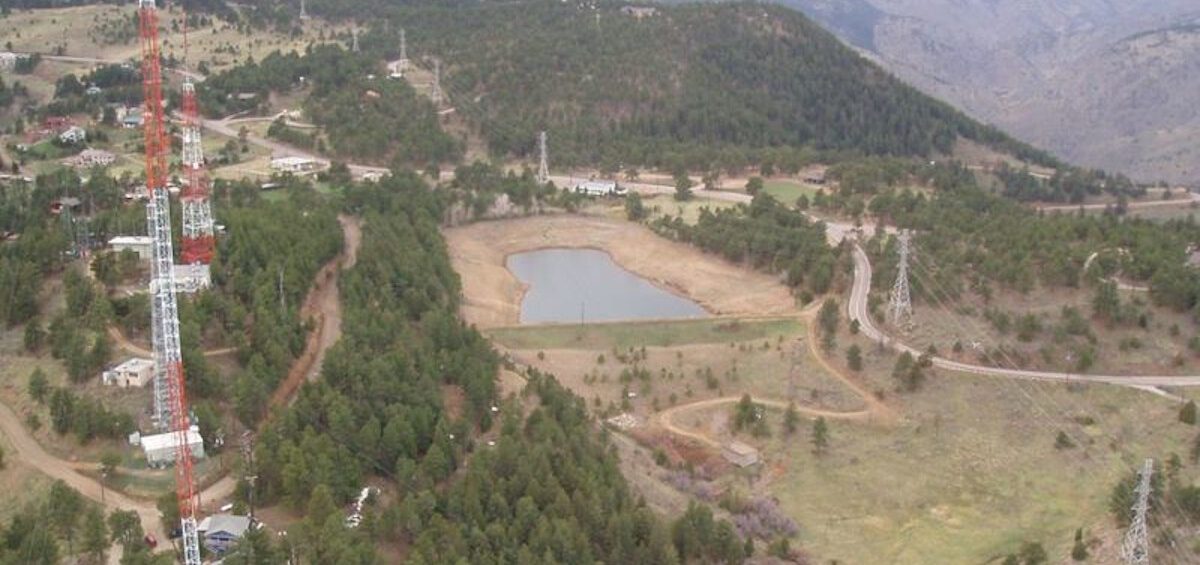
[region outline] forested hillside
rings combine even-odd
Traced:
[[[559,2],[535,2],[512,6],[397,9],[389,30],[379,27],[366,45],[394,53],[400,24],[411,30],[409,38],[420,54],[446,60],[446,84],[456,106],[481,128],[495,153],[525,153],[533,149],[536,130],[547,129],[554,142],[556,162],[602,162],[662,165],[671,160],[706,161],[755,161],[755,149],[785,146],[874,154],[923,155],[948,151],[958,136],[979,140],[1044,162],[1050,159],[908,87],[841,45],[835,38],[798,13],[781,7],[749,4],[685,6],[661,9],[657,15],[637,20],[604,3],[597,12]]]
[[[495,155],[530,155],[539,130],[549,131],[555,163],[734,169],[782,159],[778,150],[822,152],[827,159],[856,154],[922,156],[947,153],[961,136],[1041,164],[1052,164],[1054,159],[966,116],[906,85],[841,45],[835,38],[797,12],[776,6],[749,4],[691,5],[659,8],[655,16],[636,18],[619,10],[623,3],[601,2],[596,10],[550,0],[500,4],[315,0],[307,7],[311,13],[372,23],[360,40],[364,61],[373,61],[382,75],[382,61],[398,57],[400,28],[406,29],[412,58],[429,70],[435,58],[443,61],[443,87],[456,109],[482,135]],[[383,142],[396,149],[406,127],[380,127],[388,113],[371,113],[372,103],[363,101],[362,65],[344,60],[335,66],[310,66],[316,75],[337,75],[338,96],[320,95],[321,77],[307,106],[324,125],[346,127],[334,150],[376,156]],[[219,94],[204,104],[210,113],[225,112],[235,84],[244,92],[293,88],[295,81],[280,82],[277,70],[266,62],[214,78],[210,87]],[[405,92],[385,105],[406,115]],[[258,2],[265,8],[287,16],[282,3]],[[354,111],[366,112],[362,120],[345,120]],[[371,88],[382,97],[390,88]]]
[[[306,514],[304,543],[296,549],[307,561],[323,563],[376,563],[369,540],[395,542],[410,548],[410,563],[678,563],[680,555],[739,563],[745,552],[731,525],[695,508],[675,529],[676,541],[664,522],[634,498],[603,438],[596,436],[582,401],[547,376],[530,374],[529,399],[513,399],[499,407],[500,422],[493,422],[493,406],[500,405],[494,380],[500,361],[485,338],[456,318],[460,285],[437,226],[448,197],[430,190],[412,173],[388,177],[378,185],[354,185],[346,190],[346,210],[364,215],[363,242],[356,265],[344,275],[341,291],[345,310],[344,338],[328,353],[320,381],[304,386],[296,402],[272,419],[259,438],[256,457],[260,501],[283,503]],[[340,516],[327,510],[351,499],[369,477],[387,481],[396,496],[372,513],[369,526],[354,530],[342,528]],[[489,431],[498,423],[501,428],[494,447],[476,443],[476,434]],[[452,408],[445,400],[447,387],[460,390],[464,402]]]

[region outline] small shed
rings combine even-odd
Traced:
[[[167,433],[145,436],[141,437],[141,444],[148,465],[152,467],[166,467],[172,465],[175,460],[176,450],[179,443],[176,433],[171,432]],[[202,436],[197,426],[192,426],[186,433],[187,447],[191,452],[194,459],[203,459],[205,455]]]
[[[760,459],[758,450],[746,444],[737,441],[733,441],[725,445],[722,449],[722,456],[730,462],[739,467],[745,468],[759,463]]]
[[[153,238],[148,236],[118,236],[113,238],[109,241],[109,245],[113,252],[118,254],[125,250],[136,252],[141,260],[148,260],[152,259],[153,253]]]
[[[154,364],[152,360],[141,358],[131,358],[113,368],[102,373],[102,383],[107,386],[114,386],[122,388],[133,387],[143,387],[153,379],[154,373]]]

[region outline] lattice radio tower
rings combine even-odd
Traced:
[[[1132,509],[1133,517],[1125,536],[1120,551],[1120,556],[1127,565],[1149,565],[1149,553],[1147,515],[1150,509],[1150,496],[1152,488],[1151,480],[1153,473],[1153,459],[1146,459],[1143,467],[1139,474],[1140,479],[1136,491],[1137,498]]]
[[[152,334],[155,363],[154,396],[157,424],[174,435],[176,488],[179,508],[184,565],[201,565],[197,526],[198,499],[193,474],[191,452],[188,441],[190,427],[183,366],[181,357],[178,307],[175,294],[169,196],[167,191],[169,141],[167,137],[160,62],[162,56],[158,30],[159,22],[155,0],[139,0],[139,33],[145,109],[144,136],[146,184],[149,195],[147,207],[147,223],[153,242],[152,278],[150,285],[152,304]]]
[[[440,60],[436,59],[434,61],[434,76],[430,95],[434,105],[440,109],[444,96],[440,85],[441,69]]]
[[[306,5],[305,0],[300,0],[300,10],[299,19],[305,20],[309,18],[309,16],[306,10]]]
[[[893,325],[905,330],[910,330],[914,326],[909,279],[910,233],[903,230],[898,236],[899,246],[899,259],[897,277],[891,292],[888,310],[889,317]]]
[[[548,158],[547,145],[547,135],[545,131],[541,131],[538,138],[539,142],[539,166],[537,174],[537,181],[542,184],[549,182]]]
[[[182,242],[181,259],[184,264],[211,264],[214,253],[214,225],[210,200],[210,180],[205,161],[202,143],[201,123],[195,88],[190,76],[185,73],[182,88],[182,111],[183,115],[181,164],[185,172],[187,185],[181,190],[182,228]],[[185,16],[184,30],[184,51],[185,71],[189,48],[186,20]]]
[[[357,53],[360,51],[359,46],[359,33],[357,28],[352,28],[352,52]]]

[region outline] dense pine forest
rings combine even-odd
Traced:
[[[428,110],[407,86],[365,81],[365,74],[385,75],[382,62],[398,57],[399,29],[407,30],[411,56],[429,70],[435,58],[443,62],[443,84],[451,103],[486,140],[493,155],[526,156],[534,151],[537,131],[548,130],[557,165],[590,164],[735,169],[772,160],[792,160],[778,150],[816,151],[827,160],[856,155],[928,156],[950,152],[958,138],[972,139],[1039,164],[1055,164],[1053,159],[918,92],[858,56],[799,13],[770,5],[742,4],[662,7],[656,16],[638,19],[619,11],[619,3],[601,3],[596,11],[549,0],[505,4],[383,3],[313,2],[310,12],[351,19],[371,14],[369,31],[359,40],[364,53],[352,56],[324,46],[304,56],[278,55],[211,77],[203,106],[215,116],[257,105],[230,95],[301,88],[303,76],[314,88],[306,107],[318,123],[329,127],[334,153],[377,159],[400,153],[412,162],[453,158],[459,149],[452,141],[442,140]],[[264,9],[285,10],[282,5],[262,3]],[[408,140],[411,129],[425,134]]]

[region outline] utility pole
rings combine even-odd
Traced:
[[[250,431],[245,431],[242,435],[240,445],[243,461],[242,478],[249,485],[248,502],[250,519],[254,519],[255,485],[257,477],[254,459],[254,434]]]
[[[911,234],[907,231],[903,231],[898,235],[899,247],[899,261],[896,280],[890,295],[888,311],[891,323],[905,331],[911,330],[914,324],[909,281],[909,272],[910,242]]]
[[[284,291],[284,270],[281,266],[278,272],[278,292],[280,300],[281,316],[286,316],[287,309],[286,304],[286,297]]]
[[[398,63],[398,69],[401,74],[407,71],[409,65],[409,61],[407,53],[406,30],[403,28],[400,29],[400,57]]]
[[[537,176],[537,181],[541,184],[546,184],[549,180],[547,142],[547,136],[544,130],[539,133],[539,152],[540,156],[539,165]]]
[[[798,376],[800,369],[801,362],[805,355],[804,348],[804,340],[801,338],[794,343],[791,354],[789,373],[789,400],[793,402],[797,400],[798,384]]]
[[[441,71],[440,60],[436,59],[434,61],[434,74],[431,92],[431,98],[435,106],[440,110],[443,100],[443,93],[440,84]]]
[[[1146,565],[1150,564],[1149,555],[1147,516],[1150,509],[1151,480],[1153,473],[1153,459],[1146,459],[1143,467],[1139,474],[1140,478],[1136,491],[1137,498],[1132,509],[1134,515],[1124,538],[1120,551],[1121,559],[1128,565]]]

